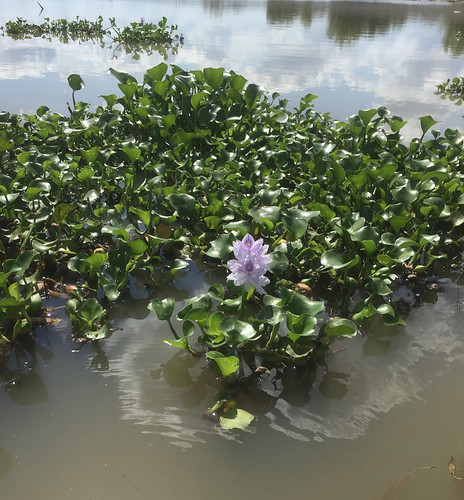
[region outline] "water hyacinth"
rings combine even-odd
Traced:
[[[269,279],[264,275],[269,269],[270,256],[265,253],[268,251],[268,245],[263,245],[263,239],[256,240],[248,233],[241,241],[235,241],[233,244],[234,259],[228,261],[227,265],[231,271],[227,278],[233,281],[236,286],[245,285],[245,290],[248,291],[251,285],[261,294],[266,293],[263,287],[269,283]]]

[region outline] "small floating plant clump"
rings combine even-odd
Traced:
[[[64,19],[52,20],[46,17],[42,24],[32,24],[19,17],[15,20],[7,21],[5,25],[0,28],[3,36],[7,35],[14,39],[45,38],[57,38],[64,43],[71,41],[97,41],[104,47],[106,38],[110,41],[109,48],[113,49],[115,54],[119,49],[134,54],[134,58],[138,58],[140,53],[150,54],[155,51],[166,55],[168,47],[175,54],[178,46],[183,43],[183,36],[175,34],[178,25],[168,25],[167,19],[163,17],[158,23],[146,22],[144,18],[137,22],[132,22],[129,26],[119,27],[114,18],[109,18],[109,26],[104,27],[104,19],[100,15],[95,22],[77,18],[72,21]]]
[[[445,82],[436,86],[437,90],[434,94],[440,95],[443,99],[447,98],[452,101],[457,105],[461,105],[463,101],[464,95],[464,77],[455,77],[454,79],[449,79]]]

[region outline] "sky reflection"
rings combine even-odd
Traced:
[[[154,10],[179,26],[179,32],[184,34],[185,42],[178,52],[167,56],[167,61],[189,69],[221,66],[244,75],[250,81],[262,85],[270,92],[277,91],[290,98],[290,106],[297,106],[299,98],[310,92],[319,95],[315,108],[342,120],[361,109],[385,106],[393,113],[409,121],[404,133],[408,140],[420,131],[418,117],[430,113],[439,123],[436,128],[461,127],[462,121],[460,109],[435,95],[436,85],[464,72],[464,39],[456,36],[457,31],[464,31],[464,14],[453,4],[436,4],[363,2],[253,1],[248,2],[198,1],[179,0],[175,2],[109,1],[69,3],[52,0],[47,5],[47,11],[40,16],[28,5],[8,5],[0,15],[0,22],[20,16],[37,22],[46,15],[52,18],[81,16],[93,19],[100,15],[106,18],[113,16],[122,24],[142,18],[152,20]],[[165,59],[163,54],[142,54],[138,61],[130,55],[110,50],[91,42],[62,44],[39,39],[18,41],[3,37],[0,41],[0,108],[13,112],[20,110],[32,112],[42,103],[64,114],[70,95],[66,80],[69,73],[79,73],[87,84],[87,88],[77,94],[79,99],[95,104],[101,102],[98,95],[117,91],[116,81],[106,73],[109,67],[133,74],[140,79],[144,71]]]

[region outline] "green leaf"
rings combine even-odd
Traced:
[[[162,62],[161,63],[147,70],[146,72],[149,77],[157,81],[161,81],[167,72],[168,66],[166,63]]]
[[[245,429],[253,421],[254,417],[253,415],[241,409],[231,409],[225,413],[219,418],[219,422],[222,429],[228,430],[233,429]]]
[[[130,82],[137,82],[137,80],[132,76],[127,73],[117,71],[112,68],[110,68],[108,72],[122,83],[124,84]]]
[[[389,122],[391,129],[394,133],[398,132],[399,130],[405,126],[407,122],[405,121],[394,119],[393,119],[389,121]]]
[[[281,208],[276,206],[268,206],[266,207],[254,208],[249,210],[249,215],[259,224],[265,225],[271,229],[273,229],[279,220]]]
[[[102,327],[97,330],[88,330],[84,332],[85,337],[91,340],[99,340],[107,338],[109,336],[110,332],[108,324],[105,323]]]
[[[396,247],[389,255],[395,262],[400,263],[404,262],[414,256],[415,252],[414,251],[411,247],[406,247],[404,248],[400,247]]]
[[[148,309],[153,311],[156,313],[159,320],[169,320],[171,317],[175,307],[175,299],[170,297],[161,300],[157,299],[151,300],[148,305]]]
[[[282,296],[283,301],[282,305],[284,309],[296,315],[304,314],[314,316],[325,309],[325,304],[321,301],[313,301],[309,299],[303,295],[284,287],[280,289]]]
[[[249,105],[250,105],[261,97],[263,93],[263,89],[258,86],[258,85],[251,83],[246,87],[244,96],[248,104]]]
[[[304,314],[296,315],[289,312],[288,311],[286,324],[290,331],[288,335],[292,341],[296,341],[299,337],[304,336],[308,336],[314,333],[317,324],[317,320],[313,315]]]
[[[178,194],[173,193],[167,196],[167,200],[174,209],[176,210],[180,217],[193,217],[195,213],[196,199],[192,196],[184,193]]]
[[[236,317],[228,316],[222,320],[220,327],[226,338],[226,344],[232,347],[236,347],[246,340],[253,338],[257,332],[249,323],[238,320]]]
[[[191,353],[192,349],[188,343],[187,337],[183,337],[183,338],[175,340],[171,339],[165,339],[164,342],[172,346],[177,347]]]
[[[325,267],[336,269],[348,269],[356,265],[360,261],[358,256],[350,260],[345,261],[345,257],[336,250],[332,249],[326,251],[321,257],[321,264]]]
[[[91,298],[86,300],[82,306],[79,311],[83,318],[85,318],[89,324],[99,318],[104,312],[103,308],[96,298]]]
[[[195,332],[195,326],[193,322],[188,320],[185,320],[183,323],[182,328],[183,332],[183,336],[186,337],[192,336]]]
[[[356,241],[362,242],[363,241],[372,240],[376,244],[378,243],[380,238],[377,229],[373,227],[369,226],[364,226],[351,234],[351,240]]]
[[[280,307],[275,305],[266,305],[260,312],[257,316],[256,319],[261,322],[261,321],[272,325],[276,325],[284,322],[285,320],[285,314],[284,310]]]
[[[328,337],[343,336],[354,336],[357,332],[357,328],[356,324],[352,321],[348,319],[344,318],[332,318],[327,321],[325,325],[324,332]]]
[[[120,294],[120,291],[119,291],[117,286],[113,283],[107,283],[102,286],[104,292],[106,297],[112,302],[116,301]]]
[[[239,359],[235,356],[229,356],[225,357],[222,353],[215,351],[210,351],[206,353],[206,357],[210,359],[214,360],[220,371],[222,376],[225,378],[229,378],[237,372],[239,367]]]
[[[85,87],[85,84],[80,75],[76,74],[70,74],[67,79],[69,85],[74,92],[80,90]]]
[[[124,146],[122,149],[129,159],[131,163],[135,162],[141,155],[141,150],[135,146],[131,144],[130,145]]]
[[[410,217],[406,216],[393,215],[389,220],[389,222],[394,231],[398,233],[402,228],[406,226],[410,219]]]
[[[393,189],[391,193],[394,200],[400,203],[404,204],[409,205],[416,201],[419,195],[419,191],[412,189],[408,186],[404,186],[397,188]]]
[[[223,234],[211,242],[211,246],[206,253],[209,257],[217,258],[222,260],[226,260],[230,255],[233,249],[233,246],[230,240],[231,238],[230,234]]]
[[[75,211],[79,208],[75,205],[73,205],[66,203],[59,203],[55,208],[53,212],[53,217],[54,219],[58,224],[65,220],[68,215],[74,211]]]
[[[391,315],[389,316],[395,317],[395,312],[393,308],[390,304],[381,304],[383,305],[379,306],[376,310],[378,314],[385,315]]]
[[[123,83],[118,84],[118,86],[121,90],[127,99],[131,99],[134,95],[137,89],[137,84],[133,82],[129,82],[131,83],[127,83],[123,84]]]
[[[418,118],[420,119],[421,127],[423,134],[424,135],[433,125],[437,123],[430,115],[429,115]]]
[[[301,218],[297,218],[286,215],[282,216],[282,220],[284,227],[289,233],[292,240],[301,239],[304,235],[308,227],[308,222]]]
[[[15,322],[13,329],[12,340],[15,340],[18,336],[19,335],[27,334],[31,332],[32,328],[32,322],[30,318],[21,318]]]
[[[147,210],[143,210],[143,209],[131,206],[130,208],[129,206],[129,211],[137,215],[142,223],[147,227],[149,226],[151,219],[151,215],[149,211]]]
[[[377,109],[372,109],[368,110],[360,110],[358,114],[361,119],[362,120],[365,127],[369,124],[371,120],[377,113]]]
[[[130,249],[131,255],[137,256],[142,255],[144,254],[148,247],[148,244],[142,239],[136,239],[131,241],[127,242],[127,244]]]
[[[189,268],[190,264],[189,261],[182,259],[176,259],[171,263],[170,267],[170,271],[172,275],[176,274],[179,271]]]
[[[287,257],[283,252],[275,251],[269,254],[270,260],[269,268],[274,274],[280,275],[287,269],[289,265],[289,261]]]
[[[393,292],[392,291],[390,287],[389,288],[390,280],[383,279],[379,278],[372,278],[371,284],[371,288],[374,293],[382,296],[389,295]]]
[[[211,86],[214,89],[218,89],[222,86],[223,78],[224,68],[205,68],[203,71],[204,76],[207,84]]]

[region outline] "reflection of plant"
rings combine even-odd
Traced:
[[[447,98],[454,102],[457,105],[461,105],[464,97],[464,77],[456,77],[452,79],[449,79],[445,82],[436,86],[438,90],[434,93],[441,96],[443,100]]]
[[[108,38],[111,43],[115,45],[114,52],[124,49],[127,54],[132,53],[134,58],[139,58],[141,52],[149,55],[154,52],[159,52],[166,58],[168,48],[176,54],[178,45],[183,43],[183,38],[173,34],[177,29],[176,25],[169,26],[164,16],[157,24],[143,21],[135,22],[123,28],[118,27],[114,18],[110,18],[110,28],[103,27],[103,19],[100,15],[95,22],[77,18],[74,22],[65,19],[51,20],[47,17],[41,25],[27,23],[26,19],[18,18],[14,21],[7,21],[5,25],[0,27],[1,33],[15,39],[25,39],[37,37],[46,38],[59,38],[61,42],[66,43],[70,41],[97,41],[104,47],[104,37]]]

